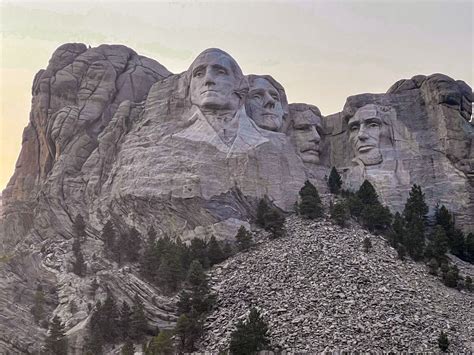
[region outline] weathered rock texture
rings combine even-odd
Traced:
[[[272,348],[291,353],[310,353],[331,351],[366,352],[439,352],[437,339],[441,330],[446,332],[451,342],[450,351],[456,353],[468,353],[474,349],[474,316],[472,310],[474,299],[473,293],[460,292],[442,285],[437,277],[430,275],[422,264],[399,260],[395,251],[382,237],[371,235],[356,226],[343,229],[326,221],[312,222],[291,216],[286,223],[288,237],[277,240],[269,240],[260,234],[255,235],[259,243],[254,249],[236,256],[214,267],[210,272],[211,286],[217,296],[217,307],[207,318],[204,326],[206,330],[199,350],[215,353],[228,348],[231,334],[238,320],[245,318],[252,306],[261,309],[264,319],[268,322]],[[373,247],[369,253],[364,252],[363,241],[365,237],[370,237]],[[463,272],[472,277],[474,273],[472,265],[457,261],[465,265]]]
[[[445,205],[455,213],[459,226],[469,231],[474,228],[474,183],[473,179],[474,169],[474,132],[471,118],[472,112],[472,89],[462,81],[456,81],[442,74],[436,74],[429,76],[416,76],[408,80],[402,80],[393,85],[386,94],[364,94],[348,97],[343,112],[326,117],[325,121],[331,134],[331,163],[345,173],[345,183],[348,188],[357,189],[365,178],[372,182],[386,204],[395,212],[402,209],[412,185],[417,184],[422,186],[428,204],[432,210],[437,203]],[[386,113],[381,114],[382,121],[376,145],[381,154],[379,160],[371,161],[367,153],[358,154],[353,145],[349,144],[351,132],[347,128],[358,114],[370,106],[375,106]],[[355,144],[364,145],[372,139],[367,136],[361,139],[355,138]],[[361,136],[365,133],[359,130]]]
[[[14,174],[3,194],[3,217],[0,221],[0,246],[1,314],[0,351],[32,352],[38,350],[46,332],[34,324],[30,311],[37,283],[49,288],[48,311],[61,316],[67,327],[72,349],[79,351],[90,313],[88,305],[105,294],[105,289],[92,295],[86,290],[96,277],[120,299],[130,299],[136,291],[144,299],[149,321],[161,327],[171,327],[175,319],[172,299],[160,296],[161,291],[138,278],[133,265],[118,271],[117,264],[105,260],[100,233],[107,220],[112,220],[119,232],[133,226],[143,234],[153,225],[158,233],[188,240],[193,237],[232,238],[241,224],[249,228],[259,200],[265,196],[282,210],[290,212],[305,180],[310,179],[322,193],[326,188],[325,177],[332,165],[344,173],[346,187],[357,188],[365,177],[374,183],[382,198],[394,211],[401,208],[413,183],[421,184],[432,208],[439,201],[455,212],[460,226],[470,230],[473,222],[473,127],[469,121],[472,99],[471,89],[465,84],[440,75],[400,81],[385,94],[367,94],[350,97],[341,113],[323,118],[316,105],[287,104],[284,89],[270,76],[244,76],[236,61],[229,54],[217,49],[209,49],[200,54],[185,73],[172,74],[156,61],[141,56],[125,46],[110,45],[88,48],[83,44],[65,44],[55,51],[48,66],[34,77],[30,122],[23,134],[22,148]],[[71,273],[72,221],[80,213],[87,223],[87,238],[83,250],[88,270],[87,276],[81,279]],[[379,117],[374,146],[360,148],[358,132],[364,130],[372,111]],[[72,301],[77,309],[73,315],[70,311]],[[31,334],[27,340],[17,334]]]

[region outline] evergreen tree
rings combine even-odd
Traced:
[[[370,252],[372,249],[372,245],[371,241],[369,237],[365,237],[364,241],[363,239],[363,244],[364,250],[366,253]]]
[[[137,341],[141,341],[146,334],[148,330],[148,323],[144,312],[144,308],[143,304],[139,298],[137,293],[134,298],[132,309],[130,325],[130,338]]]
[[[121,355],[134,355],[135,351],[133,342],[129,339],[128,339],[122,348],[121,353]]]
[[[328,180],[328,185],[330,192],[334,194],[338,194],[340,191],[342,184],[341,176],[340,176],[335,167],[332,167]]]
[[[182,314],[178,319],[174,332],[177,335],[179,342],[178,350],[185,352],[192,352],[196,351],[195,343],[198,339],[202,333],[202,326],[198,318]]]
[[[424,200],[424,195],[422,192],[421,187],[415,184],[411,190],[404,209],[403,214],[405,221],[407,230],[406,233],[405,245],[408,253],[414,260],[420,260],[423,254],[425,225],[426,214],[428,213],[428,207]]]
[[[347,195],[348,195],[346,199],[347,203],[351,216],[357,219],[359,218],[364,208],[364,206],[357,194],[351,193],[347,193]]]
[[[111,220],[107,221],[102,230],[101,234],[101,238],[104,243],[104,250],[107,257],[111,259],[114,259],[114,253],[116,249],[116,235],[115,230],[111,221],[109,221]]]
[[[210,264],[210,266],[217,264],[225,260],[225,256],[221,247],[215,236],[211,236],[211,237],[207,246],[207,253]]]
[[[131,228],[128,234],[126,234],[124,239],[125,243],[124,248],[126,249],[124,250],[125,260],[129,262],[134,262],[138,261],[139,255],[139,251],[141,247],[141,241],[140,234],[136,228]]]
[[[466,260],[472,263],[474,263],[474,235],[473,233],[469,233],[466,238],[465,243],[465,250]]]
[[[132,320],[132,311],[130,307],[126,301],[123,301],[122,306],[120,310],[120,323],[119,321],[120,335],[122,340],[126,340],[131,337],[131,333],[130,329]]]
[[[454,228],[454,222],[451,214],[448,210],[444,205],[440,206],[442,207],[436,206],[435,213],[435,220],[437,225],[439,225],[447,232]]]
[[[446,334],[442,330],[438,338],[438,345],[440,349],[442,352],[446,352],[448,350],[450,342]]]
[[[427,265],[428,271],[431,275],[435,275],[435,277],[438,273],[439,264],[437,260],[435,258],[431,258]]]
[[[306,218],[313,219],[323,216],[323,206],[316,187],[307,180],[299,193],[301,199],[301,203],[299,205],[299,209],[300,215]]]
[[[446,236],[445,230],[439,225],[437,226],[436,226],[434,238],[427,248],[427,250],[430,250],[432,254],[431,256],[435,258],[437,260],[443,260],[448,249],[448,242]]]
[[[231,333],[230,352],[233,355],[245,355],[252,354],[265,349],[269,344],[268,329],[268,325],[261,317],[259,312],[256,308],[252,308],[249,316],[246,321],[239,321],[236,326],[236,329]]]
[[[178,314],[186,314],[191,312],[192,307],[191,298],[189,292],[182,290],[179,295],[179,298],[177,304],[177,308]]]
[[[183,278],[184,272],[182,262],[180,258],[176,244],[171,243],[168,247],[165,253],[161,256],[161,260],[160,265],[157,271],[156,281],[158,285],[162,287],[165,292],[172,293],[176,291],[179,285]]]
[[[251,247],[252,241],[252,237],[249,231],[247,231],[243,225],[239,229],[237,234],[235,238],[236,238],[236,244],[239,251],[246,251]]]
[[[86,234],[85,230],[86,226],[84,220],[81,214],[78,214],[75,219],[73,223],[73,236],[78,238],[81,243],[85,238]]]
[[[458,266],[457,268],[456,264],[451,266],[448,266],[447,270],[443,267],[442,274],[442,279],[444,284],[448,287],[453,288],[457,287],[458,283],[459,278],[460,279]]]
[[[201,264],[198,260],[193,260],[189,269],[186,280],[192,289],[206,288],[207,290],[207,278],[204,272],[204,270]]]
[[[285,229],[284,225],[285,221],[285,216],[275,208],[271,208],[266,214],[264,218],[265,218],[265,230],[271,233],[270,236],[271,239],[275,239],[281,237],[285,234]]]
[[[261,227],[261,228],[265,228],[265,216],[268,212],[269,211],[269,207],[266,201],[266,196],[260,200],[257,209],[257,214],[256,221],[257,225]]]
[[[409,198],[407,199],[403,213],[407,225],[414,223],[423,222],[423,227],[428,211],[428,207],[425,202],[424,198],[424,194],[421,189],[421,187],[415,184],[412,188],[409,194]]]
[[[152,339],[150,343],[145,352],[145,355],[172,355],[174,352],[172,337],[172,332],[168,330],[163,330],[156,336]]]
[[[379,205],[380,203],[378,198],[378,194],[373,186],[368,180],[364,180],[363,184],[360,187],[357,193],[357,197],[359,198],[361,202],[364,206]]]
[[[180,304],[181,308],[190,308],[190,312],[187,312],[190,318],[195,318],[206,312],[212,307],[213,299],[209,294],[209,290],[207,278],[201,265],[196,259],[191,264],[187,277],[187,283],[189,286],[191,292],[188,299],[189,305],[185,304],[187,298],[180,299],[181,303]]]
[[[471,291],[473,290],[473,283],[472,279],[468,274],[465,278],[465,286],[466,290]]]
[[[224,244],[223,253],[226,259],[232,256],[233,254],[233,250],[231,245],[227,240]]]
[[[86,274],[86,264],[85,264],[83,255],[81,250],[79,249],[75,254],[75,260],[73,263],[73,272],[77,275],[81,277],[84,277]]]
[[[465,259],[464,254],[465,245],[464,234],[460,229],[455,228],[448,232],[448,243],[452,254],[464,260]]]
[[[404,244],[405,237],[404,239],[405,233],[405,223],[403,218],[399,212],[396,212],[394,218],[392,226],[392,230],[390,234],[390,242],[393,247],[396,248],[400,245]]]
[[[210,262],[208,256],[208,248],[207,244],[204,240],[197,238],[193,238],[191,241],[190,247],[189,248],[190,260],[198,260],[204,268],[208,268],[210,264]]]
[[[160,263],[160,258],[157,252],[156,247],[156,233],[153,227],[151,227],[148,232],[146,244],[145,243],[143,254],[140,260],[140,272],[146,279],[150,281],[154,281],[156,277],[156,272],[159,267]]]
[[[42,319],[44,319],[45,313],[44,304],[45,306],[45,295],[41,284],[38,284],[36,290],[34,297],[34,303],[30,310],[36,323],[39,324]]]
[[[379,203],[373,205],[366,205],[363,209],[361,215],[362,224],[371,231],[377,231],[375,230],[383,231],[387,229],[391,224],[392,216],[388,208],[384,206]]]
[[[64,332],[64,328],[60,318],[57,316],[55,316],[50,324],[49,333],[47,337],[45,342],[46,348],[47,353],[53,355],[67,355],[67,347],[68,349],[67,339]]]
[[[337,202],[333,204],[330,208],[331,218],[336,224],[342,227],[344,227],[346,224],[349,217],[349,212],[347,206],[345,202],[341,201],[342,202]]]
[[[103,338],[106,343],[115,343],[120,337],[120,316],[119,311],[116,304],[115,298],[109,293],[103,304],[97,312],[100,312],[99,319],[99,324],[98,329],[100,327]]]

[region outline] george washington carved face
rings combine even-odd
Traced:
[[[379,164],[383,159],[381,151],[381,143],[385,138],[389,140],[390,134],[388,128],[388,124],[385,123],[386,119],[384,117],[390,109],[384,106],[369,104],[358,109],[354,115],[348,120],[349,135],[349,139],[356,158],[360,159],[364,165],[372,165]]]
[[[239,106],[242,98],[239,92],[239,86],[243,78],[242,73],[235,60],[226,53],[217,49],[209,49],[201,53],[192,64],[190,68],[190,94],[191,102],[201,108],[212,110],[236,110]]]

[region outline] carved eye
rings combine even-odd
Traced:
[[[373,128],[378,128],[379,126],[379,124],[375,122],[371,122],[373,123],[369,123],[368,127]]]
[[[252,97],[253,99],[260,100],[262,99],[262,96],[259,94],[254,94]]]
[[[193,76],[196,77],[202,77],[204,73],[202,70],[199,70],[195,72]]]
[[[351,125],[349,128],[351,132],[354,132],[358,130],[359,128],[359,126],[357,125]]]
[[[218,74],[223,75],[227,75],[227,71],[226,70],[221,68],[221,69],[218,70]]]
[[[272,95],[272,98],[276,101],[280,101],[279,96],[277,95]]]

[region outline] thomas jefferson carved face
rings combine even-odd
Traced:
[[[373,104],[369,104],[358,109],[353,117],[349,119],[348,123],[349,131],[349,138],[356,157],[360,159],[364,165],[372,165],[379,164],[383,160],[380,148],[382,138],[389,135],[387,131],[386,125],[384,125],[382,107]]]
[[[282,127],[284,113],[280,95],[277,89],[267,80],[263,78],[257,78],[252,81],[248,97],[246,103],[246,110],[248,114],[254,121],[261,128],[273,131],[277,131]]]
[[[297,148],[297,152],[305,163],[314,164],[318,164],[320,161],[320,143],[321,139],[320,134],[322,130],[321,123],[321,118],[309,109],[303,112],[300,112],[293,117],[293,125],[291,133],[291,136]]]
[[[226,53],[219,50],[206,50],[197,57],[191,66],[190,71],[191,71],[190,90],[191,102],[201,108],[213,110],[236,110],[240,103],[241,98],[236,92],[240,83],[242,75],[239,75],[235,61]]]

